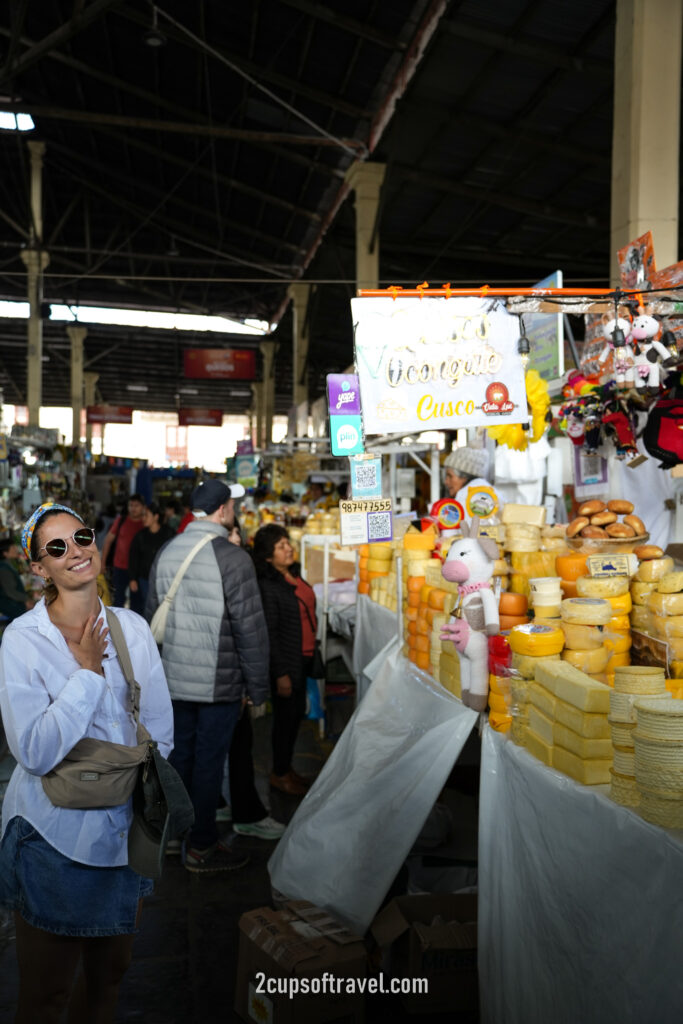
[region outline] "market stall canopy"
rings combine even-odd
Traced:
[[[470,0],[398,0],[391,4],[338,0],[263,0],[256,4],[162,1],[155,5],[109,0],[53,0],[39,5],[12,0],[0,14],[0,108],[8,112],[7,128],[35,126],[33,131],[0,131],[0,299],[25,299],[27,275],[19,253],[30,237],[28,137],[44,140],[44,244],[49,253],[44,295],[47,302],[139,307],[260,319],[276,326],[276,412],[286,412],[292,398],[291,319],[286,300],[288,284],[301,279],[316,282],[307,314],[309,398],[323,394],[325,374],[350,364],[352,353],[350,299],[355,291],[355,216],[344,175],[355,159],[383,162],[387,168],[376,223],[381,285],[454,282],[529,283],[560,267],[567,283],[605,283],[609,272],[610,161],[615,4],[609,0],[581,0],[572,4],[517,0],[482,5]],[[255,339],[99,325],[88,328],[85,362],[99,373],[99,401],[128,405],[130,383],[147,384],[134,403],[145,409],[177,408],[184,348],[259,344]],[[0,319],[0,382],[7,401],[20,404],[25,394],[25,321]],[[63,324],[45,323],[44,404],[68,404],[68,345]],[[240,412],[251,403],[251,390],[200,380],[191,403]]]

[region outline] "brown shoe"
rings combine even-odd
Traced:
[[[280,776],[271,773],[269,779],[271,787],[275,788],[290,795],[304,796],[308,788],[295,780],[290,773]]]

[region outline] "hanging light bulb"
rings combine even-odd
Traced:
[[[614,349],[615,362],[624,362],[627,356],[626,349],[626,338],[622,329],[617,326],[612,334],[612,341]]]
[[[521,334],[518,343],[518,351],[524,372],[526,372],[529,360],[530,348],[530,343],[528,338],[526,335],[523,320],[520,316]]]
[[[671,359],[674,363],[678,363],[679,359],[679,351],[675,334],[669,328],[662,333],[661,342],[667,349],[670,354]]]

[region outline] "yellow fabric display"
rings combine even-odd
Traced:
[[[616,576],[601,578],[586,575],[576,578],[578,596],[588,598],[612,598],[628,594],[630,583],[629,576]]]
[[[612,616],[611,605],[605,599],[589,598],[571,598],[563,600],[561,608],[561,615],[564,622],[590,625],[606,625]]]

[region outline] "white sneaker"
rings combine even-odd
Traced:
[[[218,822],[228,822],[232,821],[232,811],[230,805],[225,805],[216,810],[215,820]]]
[[[280,838],[284,832],[286,827],[285,825],[275,820],[271,816],[267,816],[263,819],[256,822],[244,824],[237,824],[233,823],[233,831],[239,834],[260,838],[266,840],[275,840]]]

